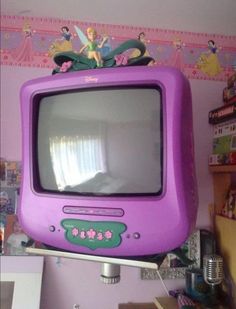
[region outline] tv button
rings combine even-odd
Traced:
[[[140,233],[136,232],[133,234],[133,238],[135,239],[139,239],[141,237]]]
[[[50,233],[51,232],[54,232],[56,230],[55,226],[51,225],[49,228]]]

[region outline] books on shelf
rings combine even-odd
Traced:
[[[222,206],[222,208],[219,213],[219,215],[221,215],[230,219],[236,220],[236,188],[232,187],[230,187],[225,198],[225,200]]]
[[[228,78],[227,83],[227,88],[226,86],[223,90],[223,98],[224,104],[227,104],[236,102],[236,72]]]
[[[209,156],[209,160],[208,161],[209,165],[232,165],[236,164],[236,120],[232,120],[222,123],[213,125],[213,135],[212,152]]]
[[[216,123],[213,127],[213,137],[216,138],[224,136],[236,134],[236,118],[235,120],[227,121],[223,123],[217,124]]]
[[[236,134],[231,134],[233,135],[227,135],[219,137],[213,137],[213,154],[222,154],[226,153],[235,152],[236,150]]]
[[[227,80],[227,87],[230,88],[236,86],[236,70]]]
[[[223,106],[217,108],[210,111],[208,115],[208,119],[210,124],[215,124],[224,122],[228,120],[235,119],[236,119],[236,102],[234,102],[232,103],[223,105]]]
[[[230,153],[214,154],[209,155],[209,157],[208,162],[210,166],[213,165],[236,165],[236,152],[228,152]]]
[[[227,81],[227,85],[223,90],[223,103],[224,105],[220,107],[210,111],[208,117],[210,125],[211,124],[221,123],[231,119],[236,119],[236,72],[229,77]]]
[[[223,93],[223,100],[225,104],[228,104],[236,102],[236,86],[232,86],[234,87],[228,88],[229,87],[224,88]]]

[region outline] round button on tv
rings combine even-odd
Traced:
[[[139,239],[141,237],[140,233],[136,232],[133,234],[133,238],[135,239]]]
[[[56,230],[55,226],[51,225],[49,228],[50,233],[51,232],[54,232]]]

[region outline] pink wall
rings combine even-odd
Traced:
[[[43,257],[27,257],[28,259],[25,258],[25,256],[1,256],[1,273],[42,273],[43,269]]]
[[[46,258],[46,265],[43,280],[42,302],[41,309],[50,309],[54,308],[61,309],[72,309],[73,303],[78,303],[81,309],[117,309],[119,303],[132,302],[151,302],[156,295],[166,295],[158,280],[148,281],[140,280],[140,269],[129,267],[121,267],[121,280],[119,284],[111,285],[106,285],[100,282],[100,277],[101,265],[97,263],[64,259],[61,260],[61,264],[57,265],[56,258]],[[182,280],[166,280],[167,289],[181,288],[182,284]]]
[[[50,74],[52,70],[46,69],[25,68],[5,66],[1,66],[1,138],[0,157],[4,158],[8,160],[21,160],[21,132],[20,111],[19,94],[21,85],[26,81],[30,79]]]

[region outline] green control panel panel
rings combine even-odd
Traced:
[[[65,219],[61,221],[61,225],[65,230],[65,238],[71,243],[77,245],[86,247],[94,250],[98,248],[111,248],[118,247],[121,243],[122,239],[120,235],[126,231],[126,226],[124,223],[111,221],[90,221],[75,219]]]

